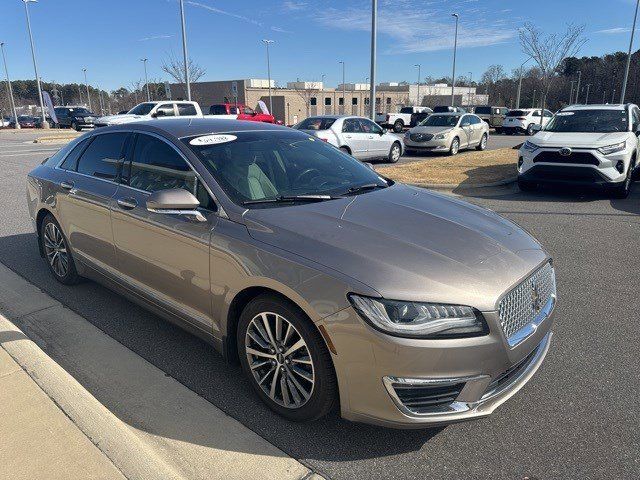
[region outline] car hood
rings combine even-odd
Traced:
[[[338,200],[278,208],[250,209],[245,212],[244,219],[250,234],[254,239],[290,252],[334,270],[372,288],[385,298],[470,305],[484,311],[494,310],[501,295],[544,261],[548,257],[537,241],[513,223],[488,210],[428,190],[397,184],[392,187]]]
[[[574,147],[592,148],[615,144],[625,141],[628,137],[628,132],[598,133],[573,133],[540,131],[531,137],[530,141],[541,147]]]
[[[417,126],[410,129],[410,133],[423,133],[436,134],[450,131],[455,127],[450,127],[444,126],[446,127],[430,126]]]
[[[111,125],[123,124],[146,119],[151,118],[147,116],[136,115],[130,114],[123,114],[121,115],[114,115],[101,117],[97,119],[97,122],[106,124]]]

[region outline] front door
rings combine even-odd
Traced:
[[[110,214],[111,203],[118,187],[117,181],[118,169],[124,158],[129,144],[130,134],[121,132],[99,134],[88,140],[81,142],[69,155],[61,167],[64,171],[61,176],[60,189],[57,199],[58,219],[68,239],[74,254],[86,263],[107,270],[113,270],[116,265]]]
[[[384,131],[381,127],[370,120],[361,118],[360,121],[362,129],[367,135],[367,148],[368,152],[367,154],[368,158],[380,158],[388,156],[391,145],[387,136],[383,135]]]
[[[473,140],[473,126],[471,123],[471,118],[469,115],[465,115],[461,120],[460,124],[460,128],[462,129],[464,133],[460,141],[461,144],[460,147],[466,147],[472,144]]]
[[[214,212],[215,206],[200,179],[180,153],[168,142],[155,136],[139,133],[135,141],[131,158],[123,167],[122,182],[116,194],[112,212],[113,233],[119,273],[127,283],[144,296],[202,329],[210,332],[212,327],[210,301],[209,248],[210,236],[218,217]],[[155,191],[173,188],[183,188],[193,193],[201,202],[201,212],[207,221],[202,222],[190,216],[150,212],[146,207],[146,199]]]
[[[363,131],[360,121],[356,118],[348,118],[343,121],[342,130],[342,135],[345,143],[349,148],[353,156],[361,160],[367,159],[369,154],[368,147],[369,135]]]

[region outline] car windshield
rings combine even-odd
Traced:
[[[449,127],[453,127],[456,126],[460,118],[460,115],[441,115],[433,114],[427,118],[420,123],[420,126]]]
[[[302,130],[326,130],[330,128],[333,124],[335,122],[335,118],[311,117],[300,122],[296,128]]]
[[[605,110],[596,109],[592,110],[581,110],[558,112],[544,129],[545,131],[556,132],[598,132],[602,133],[615,132],[622,132],[628,130],[628,113],[624,110]]]
[[[411,107],[405,107],[401,108],[399,113],[407,114],[408,113],[413,113],[413,108]]]
[[[491,114],[491,107],[476,107],[475,109],[475,113],[478,114]]]
[[[232,201],[248,208],[258,208],[290,205],[298,201],[315,200],[319,201],[385,187],[392,184],[362,163],[332,146],[300,132],[292,131],[252,131],[248,132],[236,132],[231,135],[209,135],[183,138],[184,143],[193,150]]]
[[[154,103],[142,103],[132,108],[129,112],[128,110],[128,114],[139,115],[145,115],[149,114],[155,105]]]

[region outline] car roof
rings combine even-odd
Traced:
[[[213,118],[181,118],[154,120],[138,121],[110,127],[102,127],[99,131],[128,129],[135,126],[137,130],[152,130],[164,132],[179,138],[197,135],[247,131],[297,131],[287,127],[260,122],[246,121],[226,119]]]
[[[466,112],[435,112],[431,115],[453,116],[457,116],[466,114],[470,114],[473,115],[472,113]]]
[[[581,105],[575,104],[577,105],[570,105],[563,108],[562,111],[575,110],[625,110],[627,106],[626,104],[593,104]]]
[[[344,115],[317,115],[313,116],[307,117],[307,119],[331,119],[346,118],[346,116]]]

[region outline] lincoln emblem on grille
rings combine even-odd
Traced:
[[[532,285],[531,295],[532,307],[534,314],[536,314],[541,310],[542,306],[542,300],[539,288],[538,282],[534,281]]]
[[[570,156],[572,153],[572,149],[567,147],[564,147],[559,150],[559,154],[563,156]]]

